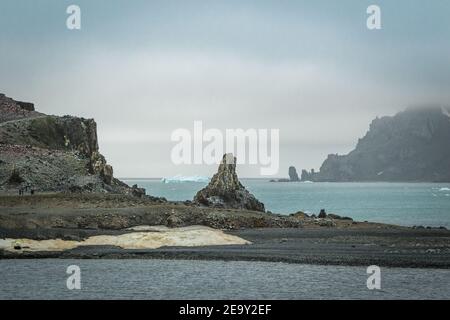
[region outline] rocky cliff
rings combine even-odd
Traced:
[[[450,124],[449,109],[434,107],[436,108],[410,108],[391,117],[384,117],[373,120],[366,135],[358,141],[355,149],[346,155],[329,155],[317,173],[303,171],[301,180],[324,181],[407,181],[450,182]]]
[[[198,192],[194,198],[194,203],[200,205],[209,207],[226,208],[241,209],[265,212],[264,204],[260,202],[240,183],[236,173],[236,158],[234,158],[232,154],[225,154],[216,174],[212,178],[208,186]]]
[[[36,112],[33,104],[16,101],[0,93],[0,189],[15,189],[28,185],[32,188],[39,191],[79,191],[131,193],[132,189],[125,184],[113,177],[113,169],[99,152],[96,122],[92,119],[87,119],[69,116],[60,117],[47,115]]]

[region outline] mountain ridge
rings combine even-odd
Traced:
[[[305,181],[328,182],[358,182],[369,181],[404,182],[450,182],[450,109],[441,107],[411,107],[392,116],[378,117],[372,121],[367,132],[364,137],[359,139],[354,149],[346,155],[330,154],[321,166],[319,172],[309,172],[303,169],[301,180]]]

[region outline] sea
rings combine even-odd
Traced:
[[[171,260],[81,260],[43,259],[41,260],[0,260],[0,299],[442,299],[450,299],[450,270],[399,268],[380,268],[380,289],[369,289],[367,285],[368,276],[366,267],[306,265],[268,262]],[[80,283],[79,290],[67,285],[67,267],[76,265],[80,271]]]
[[[242,184],[261,201],[265,204],[266,209],[274,213],[288,214],[300,211],[310,214],[318,214],[322,208],[327,212],[350,217],[358,221],[366,221],[411,226],[445,227],[450,229],[450,183],[322,183],[300,182],[272,182],[268,179],[241,179]],[[192,200],[196,193],[198,191],[207,185],[209,179],[200,177],[177,177],[168,179],[124,179],[125,182],[131,185],[135,184],[146,189],[147,195],[158,196],[177,201]]]

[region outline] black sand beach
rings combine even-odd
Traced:
[[[96,259],[100,258],[111,259],[137,258],[144,259],[176,259],[265,261],[307,264],[362,266],[376,265],[390,267],[431,268],[450,269],[450,231],[440,230],[385,229],[381,230],[375,228],[362,230],[348,229],[292,229],[266,228],[232,231],[227,232],[252,242],[252,245],[238,245],[195,247],[165,247],[157,249],[150,249],[128,250],[116,247],[94,246],[77,248],[60,252],[33,252],[13,253],[4,251],[0,254],[0,258],[53,258]],[[110,231],[106,234],[118,233]]]
[[[307,218],[300,215],[290,217],[267,213],[258,213],[249,211],[200,208],[179,203],[161,204],[138,198],[112,195],[99,195],[47,194],[27,197],[5,195],[0,197],[0,239],[11,238],[23,238],[39,240],[56,239],[79,241],[98,235],[118,235],[133,232],[127,228],[144,225],[161,225],[171,228],[199,225],[204,225],[247,240],[253,244],[182,247],[163,247],[155,249],[125,249],[115,246],[86,246],[60,251],[0,251],[0,259],[17,258],[115,258],[232,260],[269,261],[308,264],[351,265],[374,265],[394,267],[427,268],[450,268],[450,231],[443,229],[411,228],[367,222],[357,222],[350,220]]]

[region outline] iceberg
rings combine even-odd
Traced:
[[[439,191],[450,191],[450,188],[446,187],[442,187],[444,188],[440,188]]]
[[[174,183],[193,182],[205,183],[209,182],[209,178],[208,177],[200,176],[189,176],[177,175],[175,176],[166,178],[162,178],[161,181],[161,182],[166,183]]]

